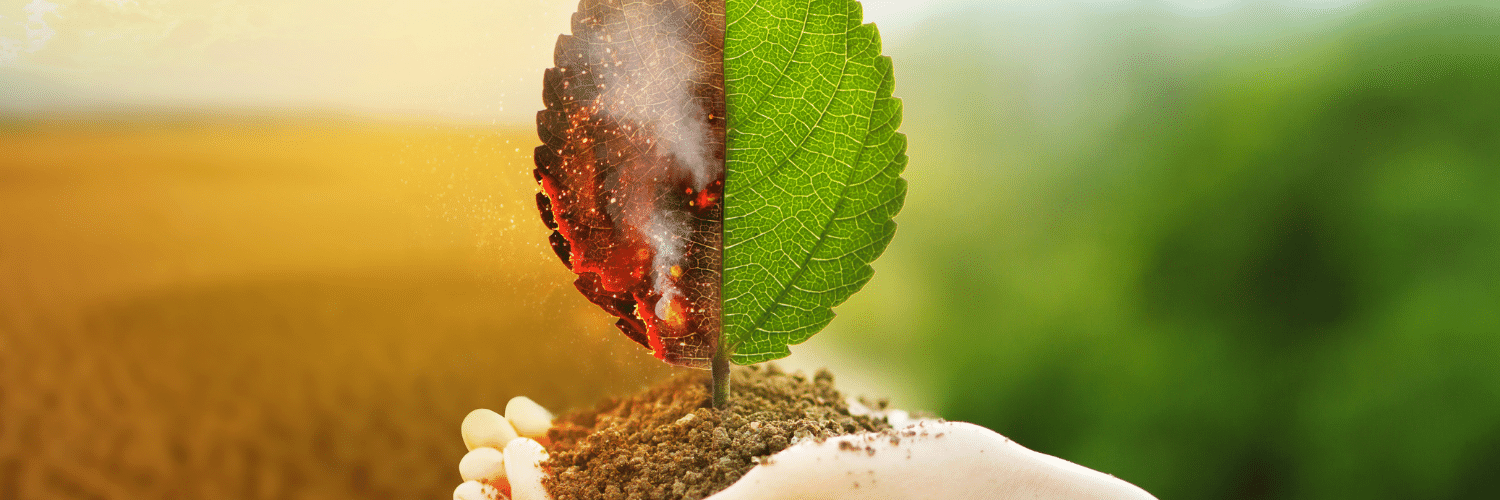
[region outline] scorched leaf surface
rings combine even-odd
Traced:
[[[544,73],[544,110],[538,113],[538,132],[544,144],[535,150],[536,175],[543,188],[537,199],[544,222],[554,230],[550,241],[560,257],[578,276],[574,284],[587,298],[618,318],[617,325],[628,337],[651,349],[656,357],[673,364],[706,368],[718,345],[721,324],[720,293],[726,121],[723,76],[724,0],[584,0],[572,19],[572,35],[561,35],[555,48],[555,66]]]

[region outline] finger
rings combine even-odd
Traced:
[[[541,444],[534,440],[525,437],[512,440],[504,448],[504,466],[510,483],[512,500],[552,500],[541,481],[545,474],[540,465],[547,457],[547,453]]]
[[[859,434],[801,443],[774,455],[726,489],[712,496],[708,500],[824,499],[1027,498],[1052,499],[1154,499],[1150,494],[1120,479],[1047,455],[1035,452],[983,427],[962,422],[921,423],[896,432]]]
[[[513,424],[505,417],[491,410],[485,409],[477,409],[470,412],[461,423],[461,434],[467,449],[471,451],[478,448],[487,447],[501,449],[511,440],[519,436]]]

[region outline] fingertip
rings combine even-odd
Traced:
[[[478,447],[466,454],[459,463],[459,469],[462,479],[466,481],[476,480],[490,482],[506,477],[506,471],[504,467],[504,455],[500,450],[489,447]]]
[[[505,416],[514,427],[518,434],[523,437],[534,438],[545,436],[548,430],[552,426],[553,414],[526,396],[518,396],[511,399],[506,406]]]
[[[454,500],[503,500],[504,496],[497,488],[479,481],[470,480],[459,485],[454,491],[453,496]]]

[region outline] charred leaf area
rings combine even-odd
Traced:
[[[656,357],[672,364],[706,368],[716,349],[720,331],[725,133],[723,62],[724,0],[584,0],[572,18],[572,34],[559,36],[554,54],[556,67],[545,70],[544,109],[536,116],[542,145],[535,149],[535,176],[542,188],[536,199],[544,223],[554,231],[549,240],[562,262],[578,275],[575,285],[589,300],[618,318],[617,325],[629,338],[652,350]]]

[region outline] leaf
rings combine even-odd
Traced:
[[[618,318],[617,325],[629,338],[651,349],[656,357],[673,364],[706,368],[719,345],[724,166],[725,110],[722,63],[724,20],[722,0],[583,0],[572,20],[572,36],[559,36],[554,55],[556,67],[547,70],[544,79],[544,110],[538,113],[538,133],[544,144],[535,149],[535,175],[543,190],[536,198],[543,221],[554,231],[550,241],[562,261],[579,276],[574,285],[590,300]]]
[[[538,113],[538,132],[544,144],[536,149],[537,204],[559,257],[578,275],[575,285],[590,300],[614,316],[621,331],[668,363],[705,368],[723,343],[741,365],[778,358],[829,323],[835,307],[864,285],[874,273],[869,265],[888,245],[904,195],[905,137],[898,133],[900,102],[890,96],[894,77],[873,25],[862,25],[859,3],[840,0],[731,0],[727,5],[721,0],[583,0],[573,18],[572,35],[560,37],[543,85],[546,109]]]
[[[905,136],[896,132],[901,116],[900,101],[892,97],[893,76],[890,58],[882,56],[875,25],[861,23],[862,13],[858,2],[833,0],[730,1],[727,6],[724,64],[729,118],[723,263],[723,333],[737,364],[749,364],[788,356],[788,345],[806,340],[833,320],[833,308],[859,289],[874,275],[870,263],[884,251],[896,229],[892,219],[904,201]]]

